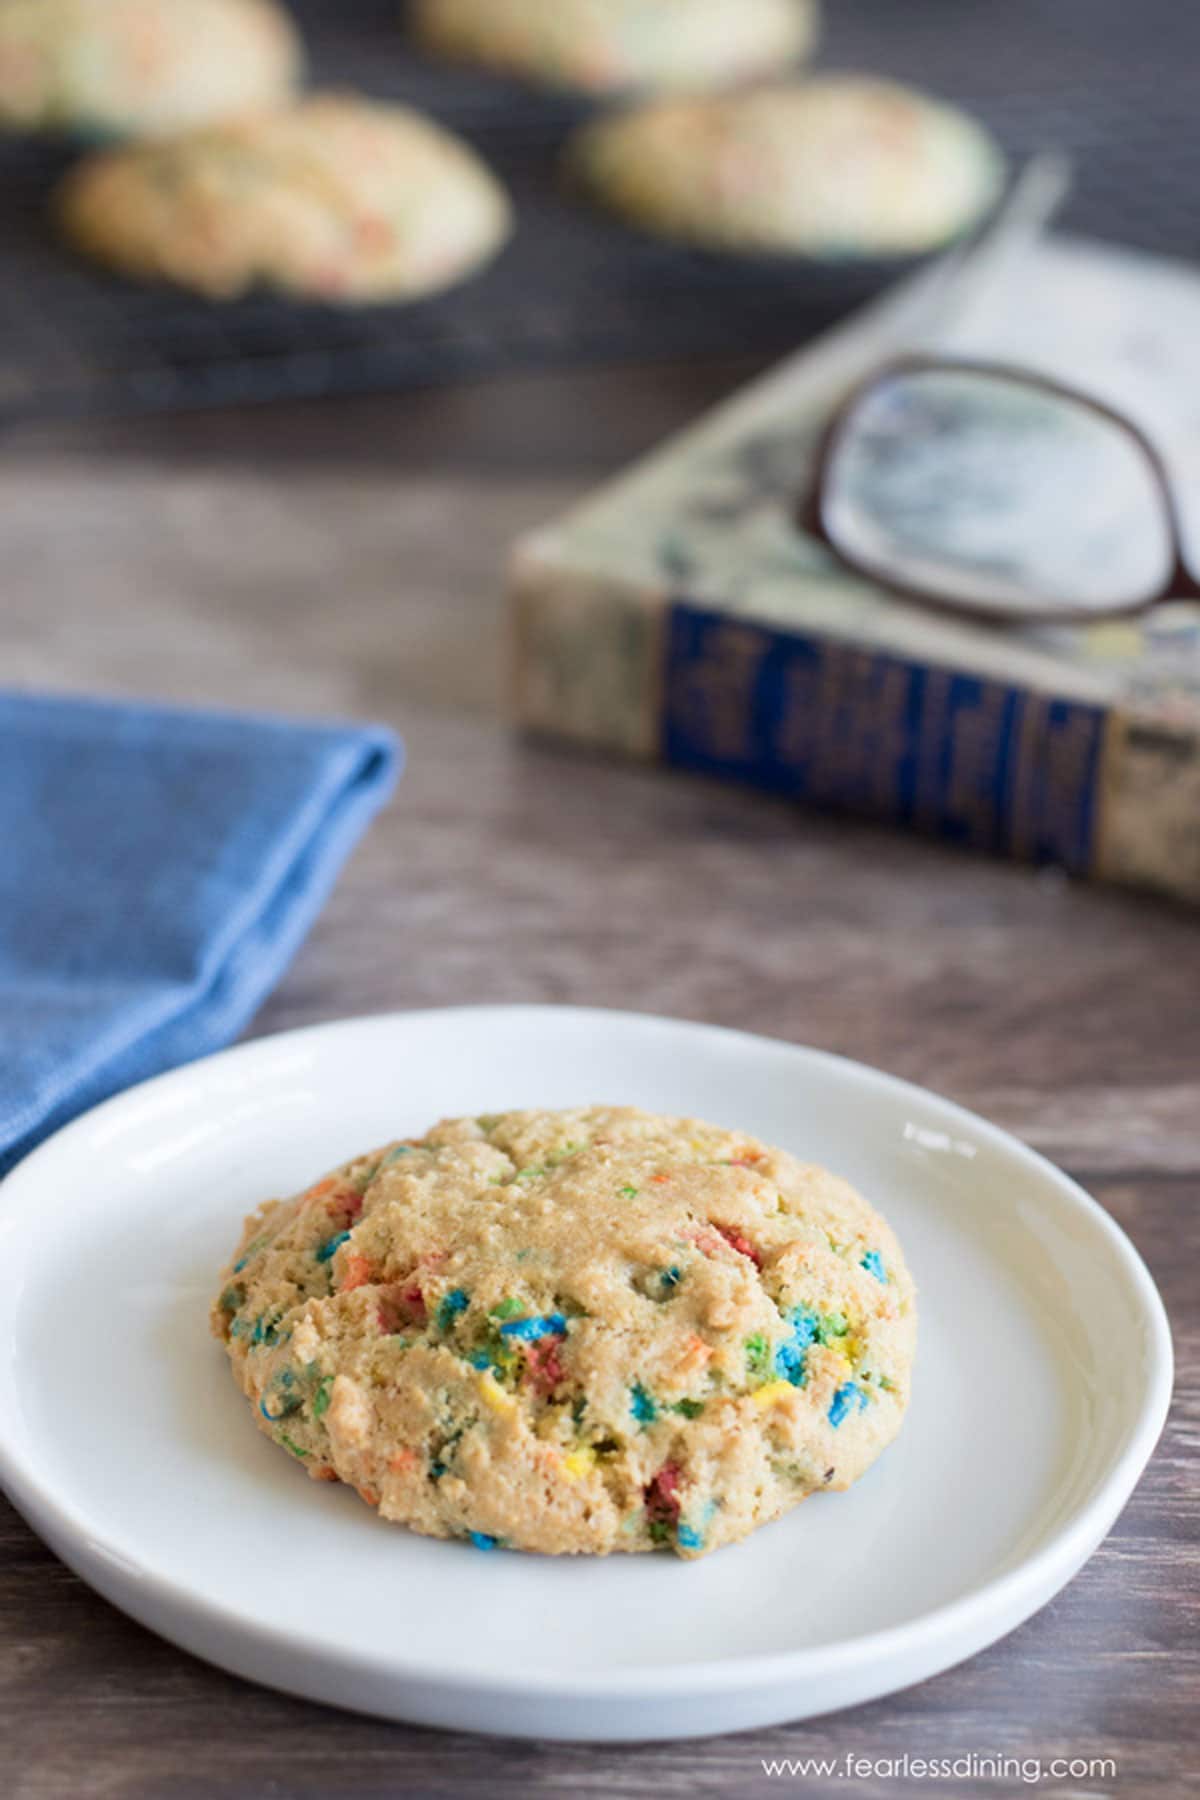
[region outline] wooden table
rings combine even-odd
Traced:
[[[1200,919],[1153,902],[981,860],[703,781],[612,764],[515,741],[500,721],[498,572],[506,543],[746,375],[746,364],[521,380],[406,398],[24,435],[0,447],[4,679],[217,703],[387,718],[407,737],[410,770],[255,1029],[268,1032],[344,1013],[471,1000],[597,1002],[743,1026],[838,1050],[930,1085],[1011,1128],[1083,1179],[1139,1244],[1173,1311],[1180,1391],[1165,1439],[1112,1537],[1059,1599],[1001,1644],[917,1689],[828,1720],[728,1739],[620,1749],[501,1743],[385,1725],[252,1688],[161,1643],[93,1596],[0,1504],[0,1793],[22,1800],[421,1795],[892,1794],[902,1786],[885,1773],[856,1783],[769,1779],[763,1757],[991,1756],[1115,1758],[1118,1778],[1046,1783],[1041,1793],[1183,1796],[1197,1761],[1197,1270],[1200,1266]],[[1022,1783],[956,1781],[955,1795],[1025,1792]]]

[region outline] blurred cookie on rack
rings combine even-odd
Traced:
[[[941,247],[975,223],[995,200],[1005,179],[1003,157],[987,132],[961,111],[889,81],[858,75],[831,75],[728,94],[663,97],[594,121],[580,128],[567,147],[567,170],[573,185],[607,209],[649,232],[720,251],[835,259],[916,255]]]
[[[540,84],[600,94],[635,89],[707,89],[777,72],[800,60],[814,45],[818,20],[816,0],[595,0],[411,0],[410,17],[416,37],[431,51]]]
[[[274,0],[0,0],[0,130],[102,136],[158,136],[284,99],[297,87],[304,64],[301,43],[288,11]]]
[[[350,94],[314,94],[294,104],[167,139],[94,153],[68,174],[55,199],[58,221],[69,241],[90,257],[133,279],[170,282],[217,299],[232,298],[259,286],[326,302],[349,303],[417,298],[455,284],[489,259],[509,235],[512,212],[502,187],[468,145],[417,112]]]

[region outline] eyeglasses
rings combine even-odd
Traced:
[[[848,568],[905,597],[971,617],[1009,622],[1083,621],[1139,612],[1167,598],[1200,599],[1200,583],[1186,565],[1178,509],[1163,458],[1136,424],[1082,392],[1019,369],[983,362],[906,357],[885,366],[851,393],[822,435],[814,481],[797,512],[797,523],[824,543]]]

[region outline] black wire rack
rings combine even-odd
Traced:
[[[489,270],[449,294],[416,304],[341,310],[264,295],[218,304],[164,288],[140,288],[90,268],[56,242],[47,220],[46,197],[72,157],[67,147],[0,139],[0,421],[98,411],[157,410],[408,386],[512,369],[790,348],[864,300],[895,275],[894,265],[740,262],[696,254],[637,236],[569,201],[556,179],[563,139],[586,110],[577,101],[422,58],[405,41],[396,0],[294,0],[317,84],[354,87],[421,107],[470,138],[507,182],[518,208],[515,240]],[[1065,222],[1072,228],[1185,258],[1200,253],[1200,143],[1195,84],[1200,70],[1200,7],[1169,0],[827,0],[822,66],[873,69],[953,98],[984,118],[1014,157],[1051,145],[1073,155],[1078,179]]]

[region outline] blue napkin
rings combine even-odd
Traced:
[[[402,747],[387,730],[174,710],[144,705],[0,693],[0,1173],[71,1116],[128,1084],[224,1045],[242,1029],[283,972],[325,900],[348,853],[395,783]]]

